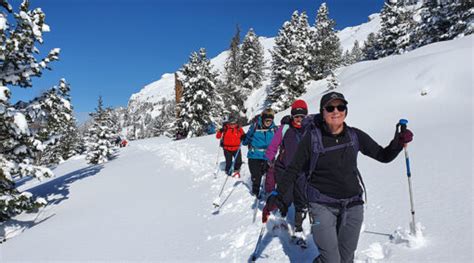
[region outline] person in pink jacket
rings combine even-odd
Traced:
[[[287,166],[291,162],[298,145],[304,133],[304,129],[302,125],[302,121],[308,115],[308,108],[306,102],[303,100],[295,100],[291,107],[291,114],[282,118],[280,126],[272,140],[266,152],[266,157],[269,161],[270,168],[266,178],[269,183],[266,187],[274,189],[276,184],[280,183]],[[303,235],[302,223],[306,215],[306,205],[303,199],[297,191],[293,191],[293,202],[295,206],[295,238],[299,238],[297,242],[304,242]],[[269,176],[269,174],[276,175],[274,176]],[[270,177],[274,178],[276,179],[270,179]]]

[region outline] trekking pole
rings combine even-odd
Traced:
[[[411,174],[409,157],[407,148],[407,144],[404,144],[404,150],[406,162],[407,175],[408,179],[409,190],[410,200],[411,210],[412,220],[410,224],[411,235],[415,235],[416,234],[415,215],[414,204],[412,187],[411,178]],[[407,126],[408,120],[404,119],[400,119],[399,123],[398,124],[400,127],[400,131],[403,132],[406,130]]]
[[[214,173],[214,179],[218,178],[217,177],[217,175],[219,171],[220,166],[219,164],[219,160],[220,152],[221,152],[219,148],[220,148],[220,144],[218,147],[218,149],[215,165],[216,169]]]
[[[231,175],[227,175],[219,193],[219,194],[217,198],[213,203],[213,204],[215,207],[219,207],[220,205],[220,198],[222,194],[227,181],[229,176]],[[240,145],[239,148],[235,154],[234,156],[230,170],[230,173],[232,173],[234,169],[236,159],[240,151],[240,147],[241,149]]]
[[[261,177],[263,178],[262,179],[259,188],[259,193],[256,195],[254,203],[255,205],[253,213],[253,218],[252,223],[255,223],[258,210],[259,203],[260,199],[261,192],[262,192],[265,186],[266,175]],[[262,186],[263,184],[263,188]]]

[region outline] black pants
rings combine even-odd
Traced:
[[[303,231],[302,226],[303,221],[306,216],[307,204],[305,200],[304,193],[301,192],[301,189],[297,189],[297,184],[295,183],[292,190],[291,199],[292,200],[284,200],[289,204],[293,203],[295,207],[295,232],[299,232]],[[281,182],[284,175],[285,170],[283,168],[279,167],[275,167],[275,178],[277,186]]]
[[[235,155],[237,151],[232,151],[224,150],[224,154],[226,162],[225,170],[227,175],[231,175],[230,173],[231,165],[232,167],[232,162],[234,157],[236,158],[234,166],[234,171],[239,171],[242,164],[242,158],[241,151],[238,152],[237,156],[235,156]]]
[[[252,193],[256,195],[258,195],[259,194],[262,177],[266,172],[266,165],[267,161],[262,159],[250,159],[249,157],[248,161],[249,169],[251,174],[252,186]]]

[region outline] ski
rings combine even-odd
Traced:
[[[240,181],[235,182],[231,190],[226,196],[222,202],[221,203],[220,198],[216,199],[213,203],[215,209],[216,207],[216,210],[212,213],[214,214],[218,214],[223,205],[225,204],[232,194],[236,188],[239,184],[243,183],[243,182],[239,180]]]
[[[257,255],[260,245],[260,244],[262,240],[265,229],[265,224],[263,224],[260,230],[260,232],[257,241],[255,249],[253,253],[252,254],[251,258],[251,262],[256,262],[256,261],[258,254]]]
[[[258,209],[259,201],[258,196],[255,197],[254,206],[253,215],[253,219],[252,223],[255,223]]]
[[[215,199],[213,203],[214,207],[219,207],[220,203],[220,198],[223,192],[223,191],[228,179],[228,177],[232,177],[229,175],[226,174],[226,178],[220,190],[218,197]],[[233,158],[231,167],[230,172],[231,176],[234,170],[235,162],[240,151],[240,145],[239,148],[235,154]]]

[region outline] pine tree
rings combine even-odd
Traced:
[[[169,137],[173,137],[170,135],[174,134],[173,129],[173,125],[172,125],[175,121],[175,104],[174,100],[167,100],[163,98],[161,102],[161,108],[160,113],[153,121],[152,131],[153,135],[157,137],[164,135]]]
[[[370,32],[368,36],[366,41],[364,43],[363,47],[361,48],[363,55],[363,60],[372,60],[377,59],[377,54],[379,53],[380,47],[378,43],[378,38],[379,38],[377,34],[373,32]]]
[[[98,105],[95,112],[90,114],[93,118],[93,122],[88,131],[87,142],[87,153],[86,160],[91,164],[100,164],[106,162],[111,158],[113,154],[115,149],[111,141],[115,139],[114,133],[111,128],[112,124],[111,125],[110,113],[108,110],[104,109],[102,97],[100,96],[98,101]]]
[[[264,76],[264,52],[263,47],[260,42],[257,35],[251,27],[248,32],[244,38],[242,45],[241,53],[242,53],[241,59],[242,69],[242,92],[244,95],[244,100],[248,97],[252,91],[261,87]]]
[[[12,26],[6,23],[0,32],[1,37],[0,50],[0,69],[1,67],[0,75],[1,85],[5,85],[9,84],[24,87],[31,87],[31,77],[36,76],[41,76],[43,70],[48,68],[48,64],[53,61],[58,59],[60,49],[56,48],[51,50],[48,55],[39,62],[34,55],[38,50],[35,45],[38,43],[43,44],[43,32],[49,32],[49,27],[45,22],[45,15],[40,8],[29,10],[29,0],[24,0],[20,6],[20,13],[14,13],[13,15],[16,23]],[[2,8],[10,13],[14,12],[6,0],[2,0]],[[8,18],[5,13],[0,13],[0,20],[6,21]]]
[[[36,47],[36,43],[43,43],[42,34],[50,30],[45,21],[45,16],[40,8],[29,10],[29,1],[23,1],[20,7],[20,13],[14,13],[10,4],[5,0],[1,0],[1,8],[5,12],[0,12],[0,68],[0,192],[0,223],[23,211],[33,209],[45,204],[45,199],[34,199],[30,193],[26,192],[22,193],[16,189],[13,182],[14,178],[25,176],[40,178],[47,176],[52,176],[52,172],[46,168],[33,165],[34,153],[42,149],[41,142],[35,140],[28,127],[25,115],[10,104],[9,100],[11,93],[6,85],[26,87],[31,87],[31,77],[40,76],[42,72],[50,62],[58,59],[59,49],[54,49],[44,58],[39,63],[35,56],[39,52]],[[12,14],[12,18],[7,17]]]
[[[227,108],[224,109],[224,114],[244,115],[242,111],[244,108],[244,103],[245,95],[241,92],[242,82],[243,73],[242,72],[241,54],[240,43],[240,29],[237,25],[236,32],[231,41],[229,52],[226,62],[224,66],[225,72],[225,81],[224,86],[220,90],[221,97],[222,97]]]
[[[326,77],[330,72],[338,67],[342,62],[342,50],[340,46],[340,41],[334,29],[335,21],[329,18],[329,14],[328,9],[325,3],[322,3],[318,10],[315,25],[315,31],[312,36],[313,42],[311,50],[312,59],[312,69],[311,71],[313,79],[317,80]]]
[[[334,72],[335,71],[331,71],[328,77],[327,78],[327,86],[329,91],[336,89],[340,84]]]
[[[30,102],[26,108],[27,116],[34,129],[34,134],[37,139],[42,142],[44,148],[36,160],[37,164],[46,165],[57,164],[70,154],[69,146],[65,141],[72,142],[71,138],[65,139],[67,135],[72,136],[75,128],[75,120],[72,114],[73,111],[69,93],[70,89],[69,84],[62,78],[58,87],[56,86],[45,92],[39,97]]]
[[[447,6],[446,11],[446,20],[450,22],[450,25],[446,35],[443,36],[443,40],[446,39],[452,39],[456,37],[461,36],[472,34],[474,31],[474,9],[472,0],[466,0],[462,1],[454,1]]]
[[[64,106],[63,110],[65,111],[64,122],[61,128],[61,137],[59,141],[60,152],[62,159],[66,160],[75,155],[79,153],[80,143],[79,133],[77,125],[77,121],[73,115],[73,107],[71,102],[70,89],[70,85],[63,77],[60,81],[58,89],[58,94],[62,101]]]
[[[214,125],[219,122],[219,112],[223,110],[219,108],[218,97],[216,93],[216,80],[217,74],[213,72],[210,62],[207,58],[205,49],[201,48],[199,53],[193,52],[187,64],[185,64],[181,70],[182,75],[183,91],[182,97],[179,103],[179,108],[180,112],[176,122],[176,139],[187,137],[195,137],[205,135],[207,130],[210,125]]]
[[[267,100],[273,109],[278,112],[289,107],[294,100],[305,92],[305,83],[309,80],[310,76],[308,71],[307,48],[309,41],[309,27],[307,23],[307,17],[305,13],[301,13],[301,17],[295,10],[290,21],[285,22],[280,30],[278,35],[275,39],[275,46],[272,52],[272,83]]]
[[[363,60],[363,56],[364,56],[362,51],[357,40],[355,40],[353,47],[351,51],[351,56],[354,62],[352,63],[355,63]]]
[[[386,0],[381,12],[381,27],[379,37],[380,49],[376,56],[379,57],[383,57],[394,54],[399,54],[410,49],[410,45],[413,41],[411,39],[414,26],[413,15],[404,5],[403,2],[397,2],[393,0]]]
[[[354,63],[355,63],[355,62],[351,53],[351,52],[348,51],[350,50],[346,50],[343,55],[342,57],[343,65],[348,66]]]

